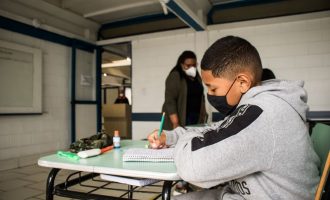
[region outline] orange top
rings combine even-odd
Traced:
[[[120,136],[119,131],[120,130],[115,130],[114,132],[114,136],[117,137],[119,137]]]
[[[113,145],[107,147],[105,147],[101,149],[101,153],[104,153],[105,152],[113,149]]]

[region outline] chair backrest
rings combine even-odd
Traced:
[[[319,185],[318,186],[315,196],[315,200],[329,200],[330,198],[330,182],[329,178],[330,166],[330,152],[329,152],[325,163],[324,168]]]
[[[320,123],[316,123],[316,124],[313,128],[312,132],[311,137],[315,151],[318,155],[320,158],[321,164],[319,170],[321,176],[322,171],[323,171],[330,148],[330,126],[325,124]]]

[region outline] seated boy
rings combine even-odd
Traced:
[[[201,187],[212,189],[175,196],[174,199],[219,199],[224,200],[233,199],[264,200],[271,199],[300,200],[309,200],[313,198],[319,179],[317,165],[320,161],[313,149],[306,124],[307,98],[302,81],[283,81],[274,79],[261,84],[262,65],[257,49],[247,41],[239,37],[227,36],[216,41],[206,52],[201,63],[202,73],[202,79],[208,90],[208,99],[211,105],[220,112],[226,115],[225,119],[206,127],[187,129],[179,127],[171,131],[163,131],[160,138],[157,137],[157,130],[148,136],[150,144],[153,148],[161,148],[167,146],[175,145],[175,153],[174,157],[178,175],[184,180]]]

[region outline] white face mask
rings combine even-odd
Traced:
[[[183,71],[187,74],[185,75],[187,75],[191,77],[195,77],[197,72],[197,71],[196,67],[191,66],[191,67],[186,70]]]

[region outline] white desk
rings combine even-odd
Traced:
[[[59,170],[62,169],[80,171],[101,174],[107,174],[134,177],[157,179],[164,180],[163,191],[162,195],[163,199],[170,199],[170,194],[172,182],[180,179],[176,172],[176,168],[173,162],[164,163],[144,162],[122,162],[122,155],[128,148],[137,148],[135,147],[144,148],[148,141],[140,141],[122,140],[120,149],[114,149],[101,155],[94,157],[85,159],[73,160],[61,157],[55,154],[43,157],[38,160],[38,165],[45,167],[53,168],[49,174],[47,182],[47,189],[46,191],[47,199],[53,199],[54,184],[54,180]]]

